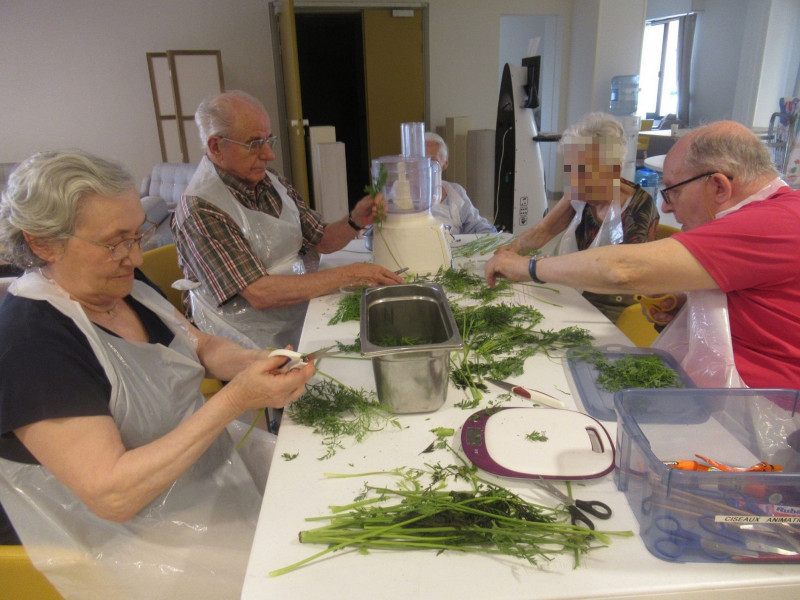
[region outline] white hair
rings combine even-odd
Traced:
[[[560,146],[563,147],[563,145],[568,138],[595,138],[593,137],[609,139],[617,145],[620,159],[625,156],[627,149],[623,126],[619,121],[610,114],[599,112],[593,112],[585,115],[578,121],[570,126],[563,132]]]
[[[239,90],[234,90],[209,96],[202,100],[195,113],[195,122],[198,129],[201,145],[204,151],[209,138],[215,135],[230,137],[232,134],[238,108],[242,102],[248,103],[266,113],[265,107],[257,98],[246,92]]]
[[[0,249],[5,260],[21,268],[44,266],[44,261],[35,255],[24,238],[23,231],[34,238],[44,240],[66,240],[73,234],[83,204],[87,197],[96,195],[116,198],[135,188],[134,177],[120,164],[77,150],[66,152],[40,152],[25,160],[13,171],[0,201]]]
[[[442,158],[443,162],[447,162],[449,155],[449,150],[447,145],[444,139],[439,135],[433,132],[426,132],[424,137],[426,143],[434,143],[438,145],[440,154],[442,154]]]

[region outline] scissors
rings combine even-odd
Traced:
[[[797,552],[773,545],[732,532],[725,523],[715,522],[713,515],[706,515],[698,518],[699,527],[710,536],[705,536],[683,528],[676,518],[669,515],[658,517],[655,521],[655,525],[664,535],[655,540],[654,546],[657,551],[666,558],[674,560],[680,558],[687,550],[698,550],[714,560],[726,560],[731,557],[753,559],[763,555],[784,556],[797,556]]]
[[[548,481],[539,476],[539,479],[533,481],[561,501],[566,506],[571,518],[571,524],[576,525],[581,525],[591,530],[595,529],[594,523],[583,513],[588,513],[593,516],[603,520],[609,519],[612,514],[611,509],[604,503],[596,500],[588,501],[573,499],[564,494]]]
[[[287,361],[278,369],[284,373],[293,369],[302,367],[310,362],[332,354],[336,354],[340,352],[335,344],[325,347],[321,348],[310,353],[305,353],[284,349],[277,349],[270,352],[269,356],[282,356],[287,358]]]
[[[670,299],[673,301],[673,309],[677,304],[677,297],[673,294],[667,294],[655,297],[651,297],[637,294],[633,298],[643,305],[649,317],[658,325],[666,325],[669,321],[665,320],[663,321],[654,319],[652,315],[652,311],[661,312],[665,312],[661,305],[663,301]]]

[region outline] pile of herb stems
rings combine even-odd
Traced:
[[[580,555],[594,548],[608,545],[611,536],[632,536],[632,531],[597,531],[568,523],[569,514],[564,508],[552,508],[529,502],[507,489],[491,483],[477,475],[477,467],[469,464],[443,439],[449,433],[443,430],[437,433],[437,449],[445,448],[458,459],[459,465],[427,465],[427,469],[404,468],[391,471],[345,475],[325,474],[329,477],[352,478],[379,475],[401,476],[402,482],[396,489],[366,485],[363,493],[351,504],[331,507],[331,515],[307,518],[308,522],[329,521],[327,525],[299,532],[300,543],[326,544],[327,548],[286,567],[270,572],[270,577],[285,574],[335,551],[351,547],[365,554],[369,549],[458,551],[511,556],[536,565],[539,559],[550,560],[557,554],[573,553],[578,567]],[[446,481],[451,478],[466,481],[472,488],[468,491],[445,490]],[[423,487],[421,480],[426,476],[431,478],[428,487]]]
[[[590,548],[609,543],[607,534],[554,520],[559,510],[536,506],[518,498],[513,503],[505,490],[497,496],[499,488],[480,493],[457,493],[445,491],[415,492],[376,487],[370,489],[380,495],[380,499],[355,502],[349,506],[338,507],[333,515],[306,519],[310,521],[328,520],[329,524],[318,528],[300,532],[300,542],[327,545],[326,549],[284,568],[270,572],[270,576],[282,575],[332,552],[349,547],[363,551],[371,549],[458,551],[511,556],[536,564],[538,559],[550,560],[553,556],[566,552],[586,553]],[[386,506],[374,506],[371,502],[399,499],[396,503]],[[514,509],[523,509],[535,517],[513,516]]]
[[[512,242],[517,237],[515,236],[507,240],[501,231],[496,233],[489,233],[485,235],[479,235],[475,240],[456,246],[452,247],[452,254],[454,258],[463,257],[468,258],[476,254],[480,255],[484,255],[492,253],[498,248]]]

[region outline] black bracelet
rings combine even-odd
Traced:
[[[528,270],[529,268],[529,274],[531,278],[535,283],[540,284],[546,283],[537,277],[536,269],[537,261],[542,258],[547,258],[544,256],[534,256],[530,258]]]
[[[351,215],[348,215],[348,222],[349,226],[355,230],[357,232],[359,232],[362,228],[357,225],[353,220]]]

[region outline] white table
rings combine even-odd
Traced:
[[[371,433],[361,444],[350,441],[329,460],[317,460],[325,452],[318,436],[284,416],[242,592],[243,600],[310,599],[372,600],[429,598],[439,600],[610,598],[637,598],[670,597],[736,600],[760,597],[774,599],[800,598],[800,567],[793,565],[679,564],[662,561],[648,552],[639,536],[613,539],[609,547],[591,551],[575,570],[570,555],[536,567],[512,558],[495,558],[480,554],[372,551],[366,556],[353,551],[338,552],[280,577],[269,577],[268,573],[316,553],[322,547],[298,543],[298,531],[320,525],[306,522],[304,518],[329,514],[328,506],[349,503],[359,494],[365,481],[394,486],[395,480],[385,476],[327,479],[323,473],[359,473],[440,462],[445,465],[455,462],[446,451],[419,454],[436,437],[429,431],[437,427],[459,428],[472,412],[452,406],[463,398],[463,392],[451,386],[445,406],[434,413],[398,416],[403,428]],[[597,344],[626,343],[624,335],[574,290],[562,288],[560,293],[536,292],[543,299],[560,304],[560,308],[533,301],[546,317],[541,327],[560,328],[573,323],[593,331]],[[333,295],[311,301],[299,348],[307,351],[339,341],[350,343],[357,333],[358,323],[327,325],[341,296]],[[611,520],[598,522],[603,530],[639,530],[624,494],[617,491],[611,475],[572,487],[577,498],[604,500],[614,511]],[[526,363],[525,375],[517,380],[562,398],[570,408],[576,407],[562,361],[535,356]],[[375,389],[370,361],[326,358],[317,367],[352,386]],[[554,505],[553,499],[523,482],[504,480],[503,485],[538,503]],[[368,259],[355,242],[348,250],[322,260],[322,267]],[[612,438],[616,439],[616,424],[604,422]],[[284,453],[299,455],[290,462],[281,457]],[[518,301],[531,301],[521,292]]]

